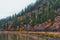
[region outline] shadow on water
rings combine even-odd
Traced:
[[[0,40],[17,40],[17,36],[14,34],[0,34]]]
[[[8,40],[8,38],[7,34],[0,34],[0,40]]]
[[[0,40],[23,40],[21,39],[19,34],[0,34]]]

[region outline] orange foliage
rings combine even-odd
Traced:
[[[49,27],[51,24],[52,23],[46,22],[43,24],[47,27]]]
[[[23,26],[22,28],[21,26],[20,31],[24,31],[25,30]]]
[[[53,25],[53,26],[57,26],[59,22],[55,21]]]
[[[37,23],[34,27],[34,28],[38,28],[39,26]]]

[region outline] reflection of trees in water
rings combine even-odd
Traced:
[[[8,38],[7,34],[0,34],[0,40],[9,40],[6,38]]]
[[[21,40],[20,37],[20,35],[18,34],[8,34],[8,40]]]

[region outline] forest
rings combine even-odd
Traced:
[[[10,30],[14,31],[18,31],[21,30],[22,32],[22,30],[35,31],[60,31],[60,17],[59,19],[60,15],[60,0],[36,0],[36,2],[29,5],[24,9],[20,10],[22,11],[17,14],[16,13],[13,15],[6,18],[0,20],[0,30],[5,30],[12,31]]]

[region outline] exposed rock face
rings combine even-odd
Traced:
[[[8,21],[7,24],[7,30],[10,30],[12,26],[13,22],[12,21]]]
[[[48,31],[56,31],[58,29],[54,26],[50,26],[48,29],[47,27]]]
[[[60,16],[58,16],[55,18],[55,22],[56,21],[60,22]]]
[[[55,19],[55,21],[53,25],[46,28],[46,30],[51,31],[60,31],[60,16],[57,16]]]
[[[38,31],[60,31],[60,16],[57,16],[55,19],[55,21],[53,25],[52,26],[48,26],[48,28],[46,25],[42,24],[39,25],[41,26],[33,26],[36,28],[31,29],[30,27],[29,30]],[[49,25],[49,24],[48,23],[48,25]]]
[[[60,16],[60,8],[57,9],[58,16]]]
[[[40,26],[36,28],[33,29],[37,31],[41,31],[45,30],[45,26],[43,25]]]
[[[58,31],[60,31],[60,23],[57,25],[59,26]]]

